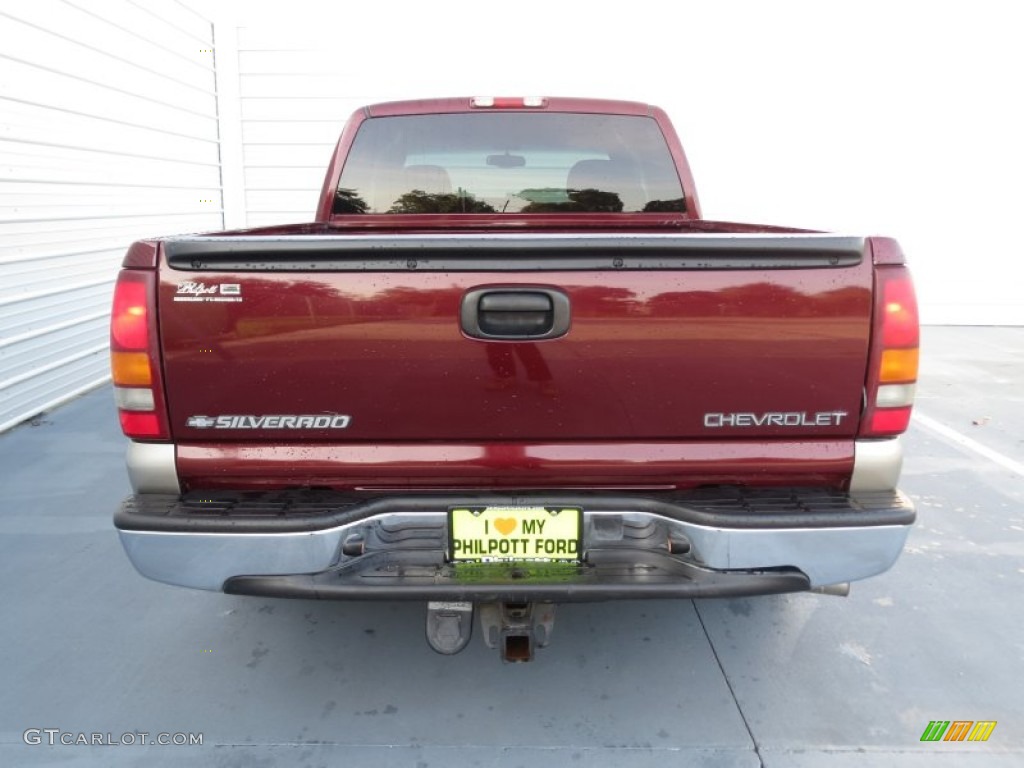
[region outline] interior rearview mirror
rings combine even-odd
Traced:
[[[512,155],[507,150],[504,154],[498,154],[488,155],[486,159],[487,165],[502,168],[512,168],[525,166],[526,162],[526,157],[519,155]]]

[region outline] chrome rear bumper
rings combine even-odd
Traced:
[[[557,493],[544,496],[426,496],[359,499],[301,492],[272,494],[273,501],[241,495],[207,499],[141,495],[128,499],[115,519],[125,551],[140,574],[160,582],[208,590],[324,597],[463,599],[498,593],[544,599],[597,599],[632,595],[641,597],[755,593],[817,587],[871,577],[890,568],[900,554],[914,518],[913,505],[898,492],[850,494],[782,489],[717,496],[684,493],[660,498]],[[584,508],[584,563],[571,572],[534,566],[471,568],[446,562],[448,506],[470,504],[535,505],[573,503]],[[672,589],[673,583],[716,578],[725,574],[737,577],[713,589]],[[758,576],[775,578],[787,572],[803,574],[798,582],[784,579],[773,587],[755,585]],[[345,542],[361,542],[357,553]]]

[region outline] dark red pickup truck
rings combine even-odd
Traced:
[[[427,640],[444,654],[462,649],[478,612],[486,641],[510,660],[526,660],[549,639],[555,602],[746,595],[808,590],[835,591],[892,566],[916,514],[896,487],[917,374],[918,318],[910,276],[894,240],[704,220],[681,145],[663,111],[645,104],[577,99],[468,98],[380,104],[357,111],[342,130],[313,223],[141,241],[128,250],[115,292],[111,333],[113,378],[134,493],[114,516],[124,547],[139,572],[157,581],[236,594],[329,599],[415,599],[427,602]]]

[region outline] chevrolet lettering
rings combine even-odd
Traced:
[[[789,427],[816,427],[839,426],[848,414],[844,411],[827,411],[818,413],[796,412],[772,412],[756,414],[752,413],[705,413],[704,418],[704,426],[710,428],[737,427],[759,427],[766,426]]]
[[[551,639],[558,602],[653,599],[653,610],[678,610],[664,601],[813,591],[836,594],[893,566],[915,519],[915,507],[897,487],[918,372],[918,316],[911,277],[900,247],[892,238],[705,219],[683,148],[664,110],[637,102],[546,97],[481,96],[382,103],[358,109],[343,128],[325,175],[316,212],[305,222],[144,240],[131,244],[116,282],[111,319],[111,373],[133,491],[113,517],[126,553],[140,574],[166,584],[262,598],[423,601],[429,646],[444,655],[462,651],[474,630],[507,661],[528,661]],[[174,612],[181,602],[167,599],[158,609]]]

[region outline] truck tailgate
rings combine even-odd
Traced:
[[[176,443],[305,441],[360,443],[491,441],[657,441],[851,438],[857,431],[870,333],[872,267],[862,238],[815,235],[565,235],[366,236],[341,234],[321,237],[199,237],[165,241],[157,305],[171,430]],[[484,340],[467,335],[462,314],[466,294],[477,288],[486,293],[561,295],[568,299],[568,330],[557,339]]]

